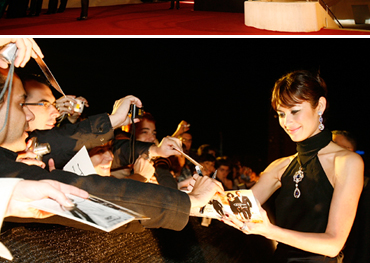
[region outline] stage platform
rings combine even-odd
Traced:
[[[245,15],[245,25],[261,29],[286,32],[307,32],[318,31],[323,28],[335,29],[339,29],[339,26],[328,13],[319,2],[296,1],[292,2],[288,1],[285,2],[281,1],[245,1],[244,5]]]

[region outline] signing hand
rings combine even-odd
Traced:
[[[191,192],[188,194],[191,201],[191,209],[197,209],[198,212],[200,207],[202,207],[206,205],[212,199],[216,193],[224,194],[224,190],[221,183],[216,180],[209,177],[203,176],[198,176],[200,175],[194,173],[193,178],[195,182],[194,186]],[[192,210],[191,213],[192,215]]]

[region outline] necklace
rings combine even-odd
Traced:
[[[304,174],[302,170],[302,166],[300,166],[298,171],[294,174],[293,179],[293,180],[295,183],[294,197],[297,198],[299,198],[301,196],[301,192],[298,187],[298,183],[302,181],[304,177]]]
[[[296,199],[300,198],[302,193],[299,187],[299,183],[303,180],[305,176],[305,172],[312,171],[313,167],[320,165],[317,156],[319,150],[328,145],[331,140],[331,132],[325,130],[301,142],[297,142],[297,149],[298,153],[297,160],[299,166],[298,170],[294,173],[293,178],[293,182],[295,183],[295,187],[293,195]],[[308,174],[307,181],[311,176],[311,174]],[[312,167],[307,170],[307,166]]]
[[[313,155],[309,157],[310,158],[306,160],[302,165],[299,155],[297,160],[300,166],[298,170],[294,175],[293,178],[294,183],[295,181],[295,189],[293,194],[295,198],[299,198],[301,196],[301,192],[299,188],[298,187],[298,183],[302,181],[304,177],[304,174],[302,166],[304,166],[317,156],[317,153]]]

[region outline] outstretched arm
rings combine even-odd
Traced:
[[[240,229],[244,227],[244,232],[248,234],[258,234],[270,239],[307,251],[332,257],[336,257],[343,247],[346,241],[352,226],[356,213],[357,206],[363,185],[363,163],[361,158],[355,154],[350,154],[334,158],[335,167],[333,171],[325,171],[329,174],[335,175],[332,181],[334,187],[334,191],[330,207],[328,222],[325,233],[311,233],[295,231],[282,228],[271,224],[265,211],[261,208],[260,209],[263,219],[263,223],[248,223],[244,224],[231,215],[224,218],[224,222]]]

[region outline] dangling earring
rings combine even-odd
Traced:
[[[322,115],[323,114],[320,110],[318,113],[319,117],[319,122],[320,122],[319,126],[319,130],[321,131],[324,130],[324,127]]]

